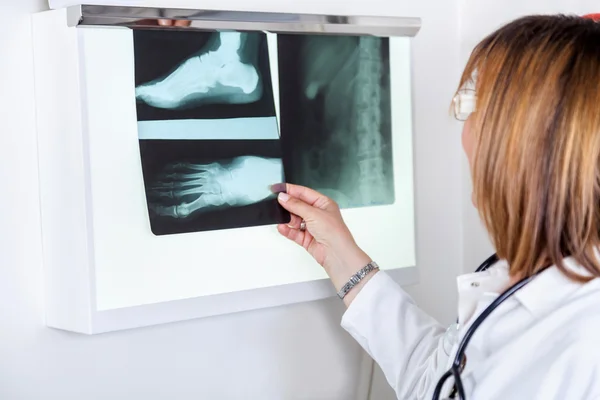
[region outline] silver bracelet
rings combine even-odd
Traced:
[[[371,272],[380,269],[376,262],[371,262],[368,264],[352,276],[349,280],[340,290],[337,294],[340,299],[344,299],[348,292],[355,286],[367,275]]]

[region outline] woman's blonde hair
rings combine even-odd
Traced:
[[[600,245],[600,23],[574,16],[555,15],[551,16],[530,16],[518,19],[500,28],[478,44],[471,55],[460,82],[459,91],[470,85],[475,89],[476,111],[468,118],[474,141],[474,155],[472,173],[475,202],[499,257],[508,261],[511,274],[521,277],[529,276],[550,265],[555,265],[570,278],[579,281],[590,280],[589,276],[578,274],[564,267],[563,259],[570,255],[593,276],[600,276],[598,249]]]

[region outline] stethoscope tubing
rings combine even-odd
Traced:
[[[468,345],[472,337],[477,329],[490,314],[501,304],[507,299],[530,282],[537,274],[537,273],[519,281],[500,294],[475,320],[466,332],[458,346],[456,354],[451,367],[447,372],[442,375],[437,384],[433,396],[433,400],[439,400],[443,385],[450,376],[454,377],[454,383],[460,400],[466,400],[464,389],[460,376],[461,370],[461,363],[464,357]],[[477,268],[476,272],[481,272],[486,270],[499,260],[497,254],[495,253],[489,257]]]
[[[477,268],[475,272],[481,272],[486,270],[497,262],[499,261],[499,256],[498,258],[497,253],[494,253],[481,263],[479,267]]]

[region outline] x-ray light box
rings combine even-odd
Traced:
[[[280,236],[275,225],[286,220],[268,186],[284,179],[320,190],[336,200],[359,245],[403,284],[416,281],[415,262],[410,61],[410,35],[361,35],[348,23],[348,34],[332,28],[333,34],[284,30],[285,24],[247,24],[241,16],[238,27],[211,19],[212,29],[198,28],[191,12],[189,29],[173,29],[117,23],[103,25],[79,14],[74,27],[72,16],[83,7],[46,11],[34,16],[35,65],[40,184],[46,292],[46,324],[51,327],[92,334],[318,299],[335,295],[325,273],[302,248]]]

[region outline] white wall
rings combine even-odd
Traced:
[[[344,308],[336,299],[90,337],[86,337],[48,329],[43,326],[42,279],[34,120],[32,57],[29,13],[46,8],[43,0],[5,0],[0,2],[0,52],[2,59],[0,66],[0,113],[2,124],[0,139],[0,168],[2,187],[0,202],[0,398],[8,400],[203,399],[309,399],[346,400],[366,398],[371,369],[365,355],[338,326]],[[422,283],[409,289],[423,307],[447,324],[454,318],[456,300],[454,278],[462,263],[462,211],[460,127],[448,114],[449,102],[459,73],[458,0],[420,0],[409,3],[389,0],[308,0],[255,0],[252,4],[255,10],[419,16],[423,18],[423,28],[414,42],[414,94],[417,225],[417,257]],[[245,1],[202,1],[202,7],[244,7]],[[381,400],[390,395],[378,374],[374,399]]]

